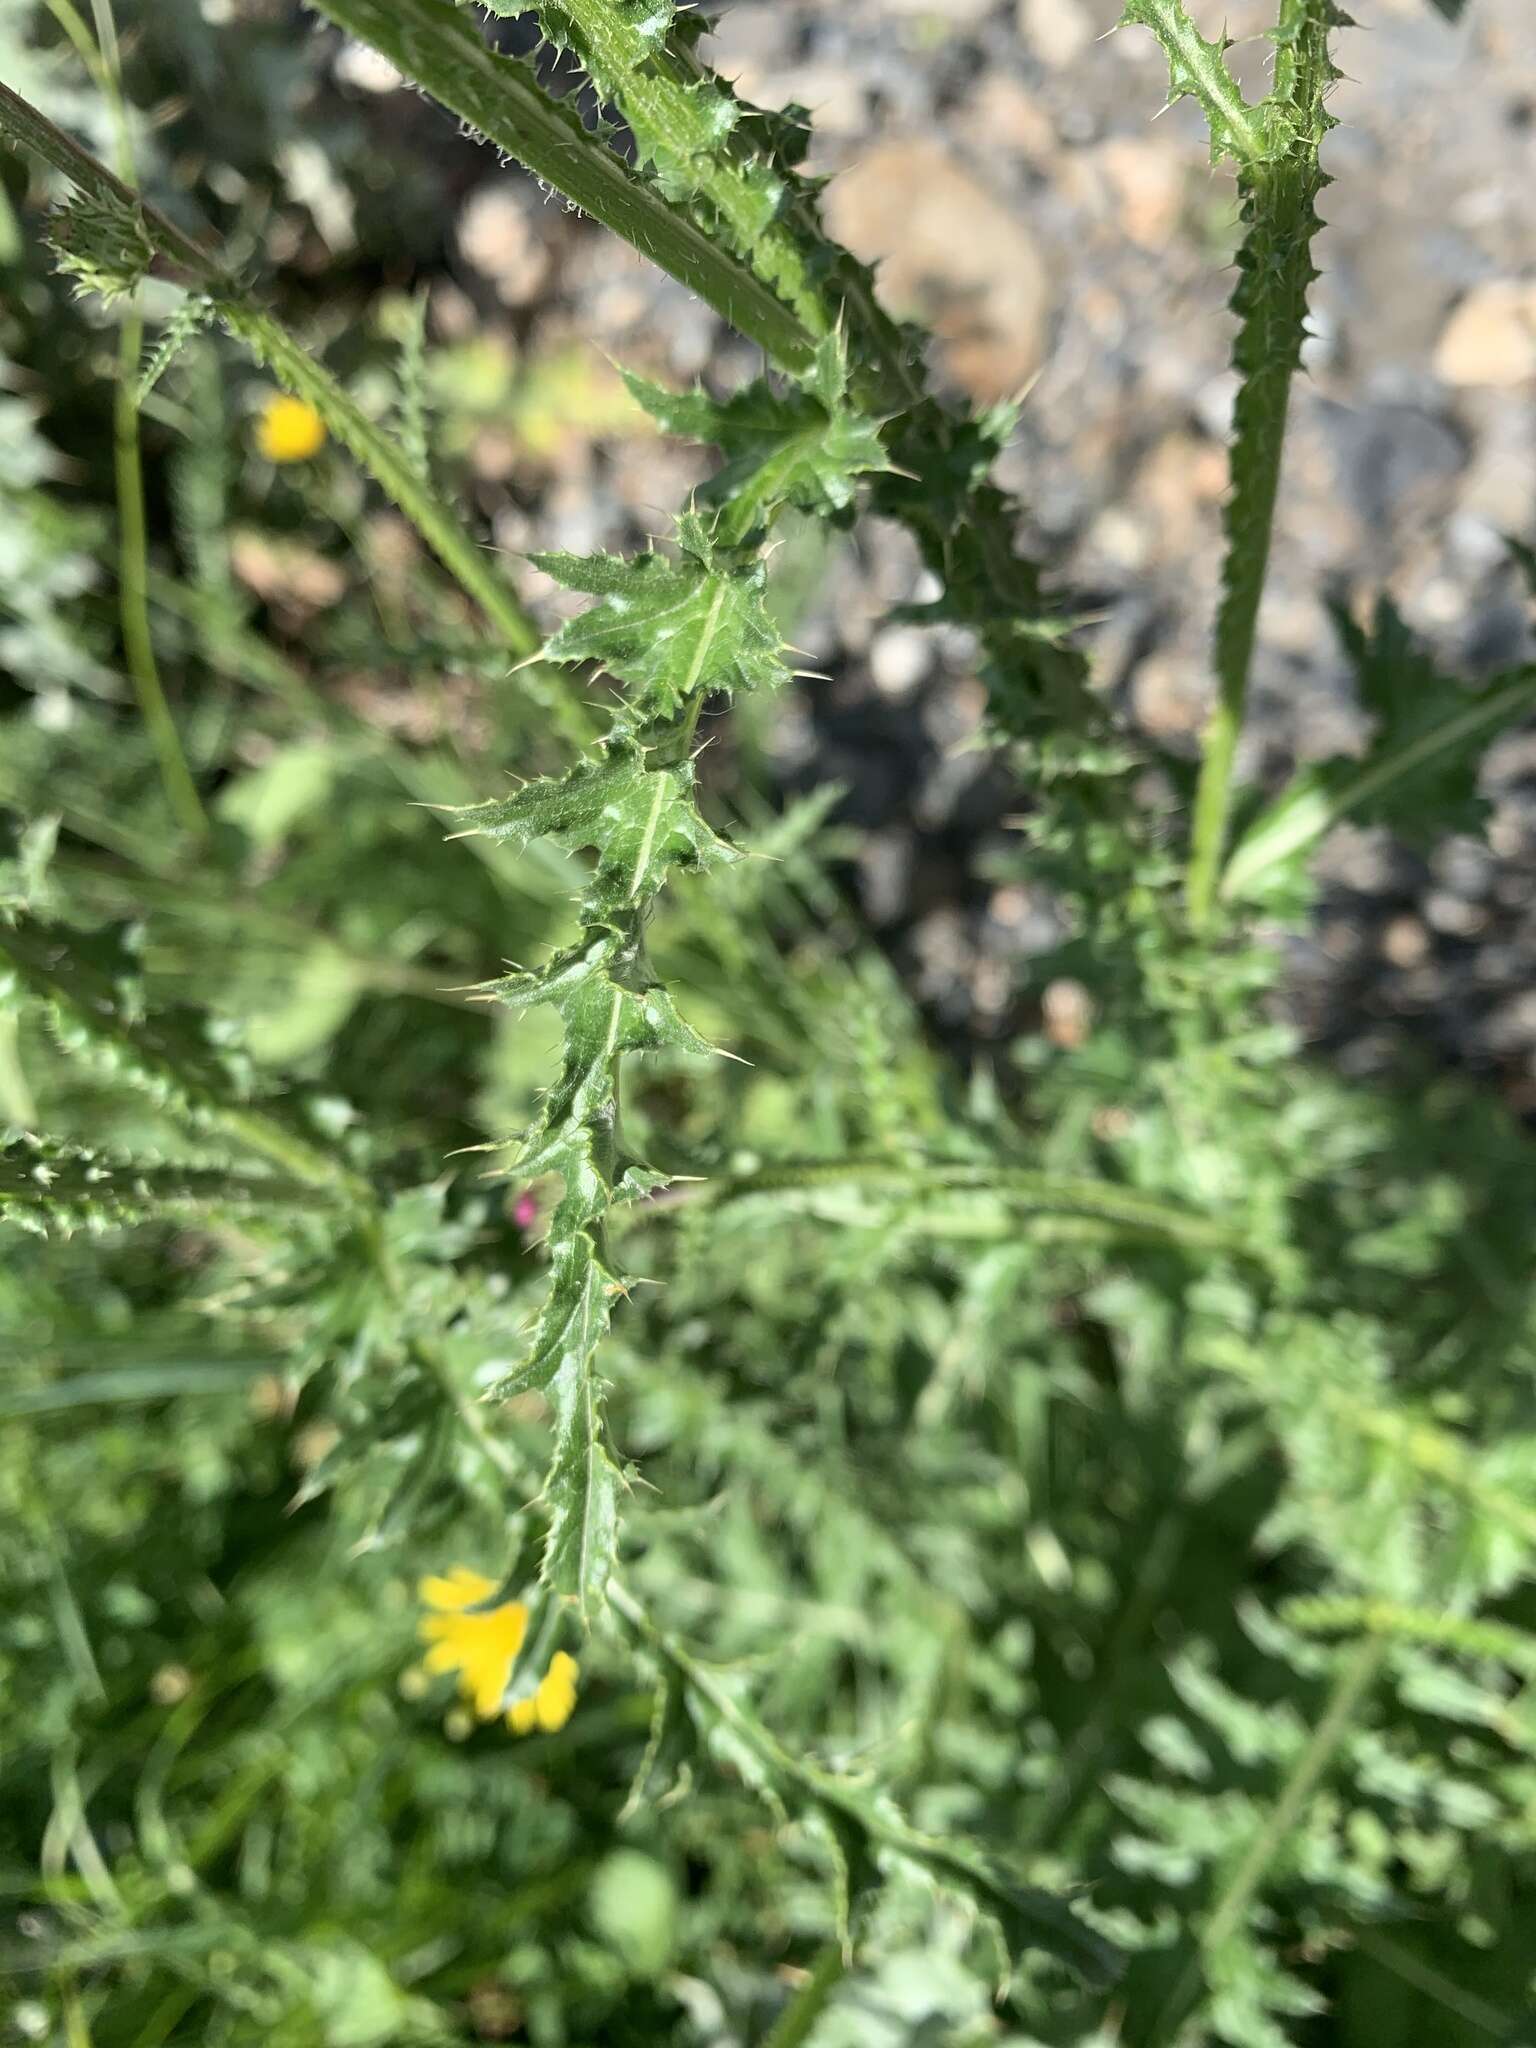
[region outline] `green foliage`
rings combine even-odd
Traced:
[[[766,574],[760,558],[739,563],[718,547],[700,518],[690,512],[678,521],[678,563],[652,551],[629,562],[601,556],[534,555],[534,563],[564,587],[601,600],[562,628],[545,647],[545,659],[556,662],[596,662],[616,680],[630,686],[627,701],[641,719],[672,717],[696,696],[780,686],[789,678],[780,656],[780,640],[764,605]],[[774,512],[788,500],[787,488],[768,497]]]
[[[1235,848],[1223,879],[1223,893],[1238,898],[1277,883],[1294,887],[1302,859],[1331,827],[1345,818],[1386,827],[1411,844],[1428,844],[1448,830],[1482,834],[1488,809],[1477,788],[1483,754],[1493,735],[1526,715],[1536,700],[1536,676],[1523,669],[1499,676],[1475,692],[1442,671],[1413,637],[1388,598],[1381,598],[1369,633],[1340,609],[1334,616],[1354,673],[1361,704],[1375,719],[1371,746],[1360,760],[1327,760],[1296,775],[1281,796],[1252,820]]]
[[[64,503],[52,489],[45,489],[62,469],[59,456],[39,432],[32,408],[18,398],[0,398],[0,625],[0,667],[30,688],[104,690],[111,681],[89,623],[81,617],[80,599],[99,581],[93,550],[100,538],[97,521]]]
[[[780,391],[762,379],[718,403],[698,388],[690,394],[672,394],[630,374],[625,384],[648,413],[669,433],[717,445],[726,461],[706,487],[704,503],[721,506],[718,529],[722,540],[744,541],[782,505],[830,519],[845,513],[854,505],[858,478],[891,468],[876,422],[861,413],[850,400],[845,346],[836,336],[820,345],[813,375],[806,385]]]
[[[119,644],[89,594],[108,518],[43,494],[57,467],[29,409],[0,406],[0,550],[9,549],[0,734],[0,1120],[0,1416],[0,1665],[16,1794],[0,1824],[19,2035],[130,2048],[496,2039],[880,2048],[910,2041],[1150,2048],[1392,2040],[1383,2011],[1456,2047],[1517,2035],[1531,2004],[1536,1871],[1536,1353],[1526,1135],[1472,1088],[1401,1073],[1370,1087],[1329,1074],[1279,1021],[1280,937],[1305,929],[1309,856],[1344,817],[1414,840],[1478,828],[1481,752],[1536,701],[1527,670],[1469,690],[1417,649],[1391,607],[1341,629],[1374,734],[1364,757],[1302,770],[1225,854],[1230,788],[1310,281],[1337,9],[1280,0],[1272,92],[1252,106],[1178,0],[1130,0],[1239,173],[1238,402],[1214,724],[1192,825],[1147,803],[1150,761],[1096,690],[989,474],[1012,415],[959,416],[927,392],[919,347],[821,225],[800,115],[763,116],[708,70],[698,18],[640,0],[550,0],[531,12],[608,111],[591,128],[445,0],[320,0],[319,11],[680,280],[767,352],[769,370],[727,396],[627,382],[655,423],[720,455],[665,545],[533,561],[585,605],[543,637],[474,527],[422,301],[311,355],[258,293],[74,141],[82,104],[0,95],[0,130],[73,188],[57,235],[71,279],[164,317],[137,392],[153,406],[150,504],[172,507],[140,567],[195,810],[177,820],[115,678]],[[943,1054],[827,873],[850,844],[827,789],[775,816],[758,784],[761,718],[792,682],[773,558],[788,519],[843,529],[867,506],[908,526],[939,587],[923,616],[976,634],[998,760],[1031,790],[1021,858],[1074,924],[1008,996],[1070,974],[1083,984],[1082,1032],[1016,1039],[983,1074]],[[518,1740],[447,1699],[418,1657],[412,1582],[466,1561],[498,1591],[464,1618],[527,1611],[499,1693],[574,1655],[577,1711]],[[244,405],[227,339],[305,402],[363,473],[322,457],[280,483],[239,457]],[[323,559],[338,594],[293,627],[236,579],[231,534]],[[371,590],[344,555],[372,486],[435,556]],[[175,7],[144,27],[202,62],[257,30]],[[94,320],[40,279],[8,321]],[[267,127],[213,192],[265,190]],[[701,720],[732,705],[731,744],[700,761]]]
[[[180,1212],[209,1214],[255,1202],[290,1209],[313,1200],[313,1190],[300,1181],[243,1179],[220,1170],[111,1159],[87,1150],[16,1133],[0,1142],[0,1218],[42,1235],[82,1228],[99,1232]]]

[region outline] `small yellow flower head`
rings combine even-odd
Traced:
[[[257,421],[256,441],[260,454],[275,464],[297,463],[315,457],[328,439],[325,425],[318,411],[304,400],[279,392],[267,401]]]
[[[528,1610],[521,1602],[508,1602],[484,1610],[483,1605],[497,1590],[496,1582],[460,1566],[444,1577],[429,1577],[421,1582],[419,1595],[432,1612],[423,1617],[418,1630],[422,1639],[431,1645],[424,1660],[427,1671],[435,1673],[458,1671],[462,1691],[481,1720],[492,1720],[501,1710],[515,1660],[527,1634]],[[479,1605],[484,1611],[468,1612]]]
[[[515,1701],[507,1713],[507,1725],[516,1735],[528,1734],[537,1729],[551,1734],[564,1727],[574,1710],[579,1666],[570,1655],[562,1651],[555,1653],[535,1693],[531,1696]]]

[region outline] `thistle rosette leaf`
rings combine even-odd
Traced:
[[[846,344],[835,336],[820,345],[812,374],[803,386],[781,391],[762,378],[721,402],[699,388],[677,395],[628,373],[624,380],[639,404],[668,433],[713,444],[722,450],[726,462],[701,493],[702,501],[719,508],[717,530],[723,539],[741,539],[767,525],[780,509],[788,507],[836,521],[851,511],[861,476],[889,472],[892,466],[881,436],[881,425],[850,400]]]
[[[599,602],[561,628],[545,647],[545,659],[559,663],[593,661],[630,688],[630,702],[643,717],[671,717],[695,694],[779,687],[788,680],[780,637],[765,607],[766,569],[759,555],[743,559],[716,543],[702,518],[693,511],[678,519],[679,560],[675,561],[653,550],[630,560],[604,555],[539,554],[532,560],[564,587],[596,597]]]

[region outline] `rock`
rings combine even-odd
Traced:
[[[1082,57],[1094,39],[1096,29],[1079,0],[1017,0],[1017,21],[1019,33],[1035,54],[1046,64],[1054,68],[1065,68]]]
[[[870,670],[877,688],[887,697],[898,698],[909,695],[923,679],[932,664],[934,650],[930,633],[917,626],[894,625],[882,629],[873,638],[869,651]]]
[[[1166,434],[1151,448],[1137,471],[1134,486],[1137,502],[1151,515],[1154,551],[1163,559],[1194,548],[1197,540],[1197,522],[1226,496],[1229,479],[1229,463],[1226,449],[1207,438],[1176,429]]]
[[[1090,1036],[1093,1020],[1093,1003],[1088,991],[1079,981],[1060,977],[1048,984],[1042,995],[1042,1021],[1045,1034],[1052,1044],[1063,1050],[1075,1051],[1081,1048]]]
[[[728,54],[721,65],[740,97],[754,105],[777,111],[794,102],[810,112],[816,139],[855,138],[868,132],[868,97],[866,81],[855,71],[841,64],[792,64],[785,68],[766,68],[749,59],[735,62]]]
[[[341,564],[294,540],[274,539],[250,529],[235,529],[230,540],[230,560],[235,577],[265,603],[285,607],[303,613],[331,608],[340,602],[347,589],[347,575]]]
[[[402,73],[379,52],[361,41],[347,40],[337,53],[333,68],[334,75],[339,82],[354,89],[375,94],[387,94],[406,84]]]
[[[1037,97],[1017,79],[999,72],[989,71],[978,81],[967,104],[967,118],[974,122],[976,132],[985,134],[1001,149],[1052,172],[1058,168],[1059,145],[1054,122]]]
[[[1159,653],[1148,657],[1138,665],[1132,679],[1131,692],[1135,717],[1143,729],[1155,739],[1174,739],[1196,733],[1204,721],[1209,703],[1209,686],[1201,672],[1177,656]]]
[[[549,272],[550,256],[530,215],[529,205],[519,186],[505,179],[482,186],[468,198],[458,222],[458,245],[465,262],[492,282],[499,299],[507,305],[527,305],[537,298]]]
[[[1424,920],[1434,930],[1448,936],[1465,939],[1474,937],[1488,926],[1488,913],[1482,906],[1468,902],[1448,889],[1437,889],[1427,892],[1422,905]]]
[[[1440,518],[1450,509],[1450,495],[1467,463],[1467,446],[1455,421],[1414,403],[1382,402],[1350,407],[1325,407],[1339,479],[1346,497],[1367,532],[1380,539],[1405,517]]]
[[[1095,154],[1118,206],[1119,219],[1128,237],[1140,247],[1161,251],[1171,242],[1183,216],[1190,153],[1181,141],[1147,137],[1120,137],[1104,142]]]
[[[900,919],[908,905],[914,850],[910,834],[895,827],[867,833],[856,855],[859,874],[860,896],[865,913],[875,927],[890,925]]]
[[[1429,934],[1420,919],[1408,914],[1402,914],[1393,918],[1382,933],[1380,944],[1383,957],[1394,967],[1405,970],[1418,966],[1429,954],[1431,943]]]
[[[1086,549],[1090,556],[1110,565],[1118,574],[1135,575],[1145,569],[1152,553],[1153,535],[1149,524],[1124,507],[1112,505],[1105,508],[1094,521],[1085,538]]]
[[[939,337],[946,372],[974,399],[987,403],[1015,395],[1039,370],[1046,352],[1048,284],[1044,263],[1028,226],[937,142],[915,139],[886,142],[832,182],[824,205],[830,231],[866,262],[879,264],[878,296],[892,314],[924,320]]]
[[[1459,387],[1515,387],[1536,379],[1536,284],[1501,278],[1475,287],[1458,305],[1443,330],[1434,357],[1435,371],[1444,382]]]
[[[954,28],[975,26],[994,10],[995,0],[880,0],[881,11],[889,16],[911,18]]]

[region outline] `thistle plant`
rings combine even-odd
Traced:
[[[16,774],[0,849],[0,1220],[27,1236],[0,1299],[38,1460],[0,1465],[17,1579],[45,1597],[57,1641],[20,1628],[3,1651],[47,1749],[35,1884],[7,1847],[64,2038],[112,2042],[496,2038],[844,2041],[915,1956],[928,2038],[1268,2047],[1350,2018],[1386,1979],[1435,2004],[1449,2038],[1513,2038],[1530,1998],[1536,1425],[1525,1140],[1493,1105],[1450,1083],[1405,1096],[1330,1076],[1276,1020],[1280,928],[1305,928],[1315,850],[1345,820],[1424,840],[1482,828],[1482,752],[1536,703],[1528,667],[1470,690],[1419,647],[1390,604],[1337,622],[1373,740],[1241,806],[1234,782],[1309,303],[1342,14],[1329,0],[1278,0],[1269,91],[1252,101],[1180,0],[1127,0],[1123,32],[1152,33],[1237,181],[1236,399],[1212,708],[1188,821],[1145,802],[1154,757],[1097,690],[1072,605],[1014,545],[1020,512],[990,478],[1012,413],[966,414],[928,386],[921,343],[822,224],[802,113],[754,109],[708,67],[706,25],[668,0],[542,0],[514,9],[590,90],[590,121],[450,0],[314,0],[314,11],[697,296],[763,355],[733,392],[625,381],[657,430],[716,451],[711,475],[643,552],[531,556],[577,605],[546,635],[441,477],[420,301],[404,326],[393,415],[289,331],[258,281],[4,84],[0,137],[51,175],[56,266],[102,318],[163,320],[147,363],[133,326],[115,392],[121,635],[164,805],[147,827],[117,807],[112,730],[89,725],[90,773]],[[936,583],[923,617],[975,636],[993,749],[1028,807],[1023,856],[1079,918],[1056,961],[1088,984],[1095,1031],[1004,1090],[943,1060],[825,874],[826,795],[774,819],[705,787],[704,715],[809,684],[774,607],[773,552],[793,521],[841,531],[867,508],[905,525]],[[224,549],[224,347],[272,378],[255,448],[301,493],[346,457],[403,517],[469,607],[494,744],[431,754],[374,727],[251,622]],[[686,1957],[638,1960],[638,1908],[610,1913],[616,1969],[597,1963],[570,1910],[639,1858],[688,1874]],[[265,1059],[253,982],[341,978],[350,1002]],[[138,454],[140,416],[173,392],[175,545],[151,545]],[[149,629],[263,739],[251,765],[161,685]],[[546,1012],[560,1038],[520,1133],[484,1129],[510,1087],[485,1045],[533,1045]],[[85,1737],[124,1669],[172,1718],[94,1759]],[[123,111],[112,14],[49,0],[71,48]],[[139,1473],[135,1413],[148,1402],[190,1447],[186,1469]],[[458,1760],[409,1718],[439,1711],[453,1677]],[[185,1519],[208,1556],[159,1558],[165,1517]],[[459,599],[422,569],[433,623],[463,632]],[[395,633],[388,658],[429,674],[440,647]],[[112,1617],[132,1612],[165,1634],[154,1665]],[[347,1914],[315,1904],[315,1873],[347,1869]],[[155,1599],[120,1575],[136,1546],[154,1560]],[[279,1487],[261,1416],[289,1431]],[[508,1956],[506,1898],[534,1935]]]

